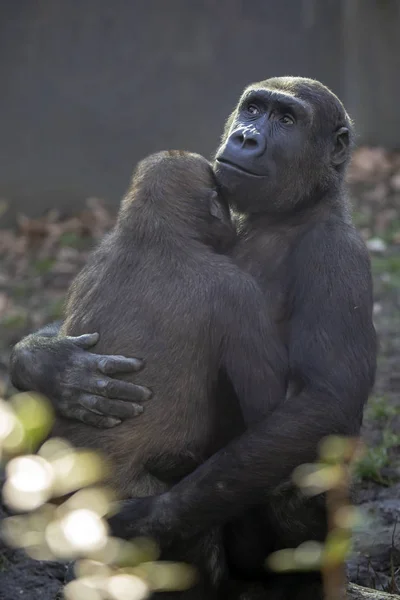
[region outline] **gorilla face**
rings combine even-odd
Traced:
[[[342,179],[340,166],[346,162],[349,154],[351,124],[340,101],[325,86],[314,81],[302,78],[275,78],[251,86],[245,90],[237,107],[227,122],[221,144],[216,153],[214,169],[223,194],[235,208],[248,212],[286,212],[301,200],[308,197],[318,198],[335,183],[335,179]]]

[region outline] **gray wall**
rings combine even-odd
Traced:
[[[400,0],[342,0],[343,11],[342,18],[343,53],[343,67],[342,94],[348,110],[354,116],[361,141],[370,144],[384,145],[396,149],[400,147]]]
[[[3,0],[0,4],[0,74],[2,83],[0,97],[0,196],[9,200],[10,210],[0,223],[9,222],[16,210],[36,216],[51,205],[70,210],[82,204],[86,197],[94,195],[116,203],[125,189],[135,162],[148,153],[168,147],[185,148],[209,155],[217,145],[224,121],[242,89],[248,83],[275,75],[291,74],[315,77],[327,84],[349,104],[363,137],[370,142],[396,144],[400,137],[393,127],[392,114],[398,119],[398,96],[385,104],[385,130],[370,125],[368,105],[380,106],[379,84],[372,83],[357,54],[362,47],[367,49],[376,24],[382,28],[390,24],[391,38],[385,45],[394,44],[398,3],[390,0],[213,0]],[[369,14],[368,28],[352,33],[361,11]],[[378,3],[387,6],[380,22],[375,21]],[[364,58],[374,64],[375,45]],[[389,91],[399,93],[397,80]],[[389,79],[394,68],[385,66]],[[384,46],[382,32],[377,37]]]

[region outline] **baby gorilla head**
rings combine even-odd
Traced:
[[[133,175],[130,187],[121,205],[118,222],[121,227],[129,227],[133,218],[138,219],[138,209],[145,228],[157,229],[160,234],[167,233],[178,237],[195,238],[220,252],[226,252],[235,241],[236,234],[230,215],[229,207],[218,193],[216,179],[210,163],[203,157],[197,154],[176,150],[168,150],[151,155],[139,163]]]

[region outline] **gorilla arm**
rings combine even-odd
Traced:
[[[61,324],[56,322],[24,338],[15,346],[11,355],[10,366],[11,381],[17,389],[35,391],[49,397],[58,413],[65,417],[82,421],[91,425],[102,428],[113,427],[125,419],[133,417],[141,413],[143,409],[140,403],[150,397],[150,391],[134,384],[113,379],[112,375],[138,371],[144,366],[141,360],[119,356],[103,356],[87,351],[98,342],[98,333],[81,335],[77,337],[58,336]]]
[[[279,404],[269,416],[213,456],[170,490],[159,497],[125,501],[120,512],[109,520],[114,534],[126,537],[149,534],[165,544],[175,539],[189,537],[212,526],[220,524],[244,512],[247,507],[263,503],[271,490],[289,479],[294,468],[301,464],[315,460],[319,441],[327,435],[357,435],[360,428],[363,408],[374,381],[376,358],[376,338],[372,320],[372,296],[369,259],[366,249],[353,229],[341,222],[338,227],[331,224],[319,225],[305,235],[295,248],[291,260],[291,278],[287,292],[292,299],[289,342],[289,363],[291,378],[297,388],[296,393]],[[253,359],[249,356],[249,369]]]

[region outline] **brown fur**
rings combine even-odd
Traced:
[[[181,152],[167,152],[151,156],[140,164],[133,178],[131,187],[123,201],[115,228],[91,256],[87,265],[74,281],[70,290],[62,334],[75,335],[97,330],[101,335],[94,352],[146,358],[146,366],[141,374],[125,378],[143,385],[151,385],[154,395],[139,418],[127,420],[116,429],[100,431],[94,427],[58,417],[54,433],[67,438],[76,445],[100,448],[112,462],[111,482],[123,497],[147,496],[160,493],[191,471],[241,430],[243,426],[238,405],[224,406],[223,394],[217,394],[220,369],[224,369],[238,379],[238,396],[258,396],[253,405],[268,400],[267,385],[284,392],[284,380],[273,374],[267,340],[268,326],[263,298],[252,278],[239,270],[227,256],[218,254],[217,250],[227,250],[236,237],[228,209],[216,195],[214,175],[208,162],[200,156]],[[251,365],[243,367],[241,353],[246,347],[260,359],[259,377],[254,377]],[[246,314],[255,321],[254,325],[246,324]]]

